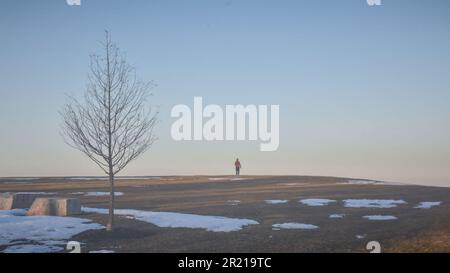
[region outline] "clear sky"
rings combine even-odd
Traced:
[[[81,154],[66,145],[59,134],[60,118],[58,114],[65,100],[65,94],[80,95],[84,92],[88,74],[89,54],[98,52],[104,29],[111,30],[114,41],[127,53],[128,61],[135,65],[140,79],[155,81],[159,86],[153,90],[152,105],[159,106],[161,121],[157,129],[159,140],[152,149],[128,167],[121,175],[220,174],[232,174],[234,158],[240,157],[243,167],[242,174],[303,174],[368,178],[428,184],[450,185],[450,0],[382,0],[382,6],[370,7],[365,0],[281,1],[245,0],[167,0],[155,1],[83,0],[80,7],[68,6],[65,0],[12,0],[1,2],[0,14],[0,176],[43,176],[102,175],[99,169]],[[275,152],[259,152],[259,142],[174,142],[170,136],[170,108],[179,103],[192,105],[194,96],[202,96],[205,104],[280,104],[280,148]]]

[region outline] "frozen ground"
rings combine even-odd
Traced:
[[[20,229],[11,228],[16,235],[6,238],[4,219],[0,227],[0,237],[4,242],[0,246],[0,251],[17,252],[44,252],[61,251],[68,240],[82,242],[82,252],[202,252],[354,252],[366,252],[366,242],[373,240],[380,241],[385,252],[419,252],[423,251],[450,252],[450,220],[448,216],[450,201],[450,189],[418,186],[398,186],[382,184],[373,185],[358,182],[345,185],[337,185],[353,179],[326,177],[296,176],[238,177],[244,180],[230,183],[233,176],[188,176],[184,177],[162,177],[158,179],[124,179],[117,183],[117,192],[126,193],[116,200],[116,228],[112,233],[89,225],[106,225],[108,221],[109,188],[105,180],[91,181],[43,178],[39,180],[21,184],[0,184],[0,192],[39,192],[79,198],[83,206],[94,211],[76,217],[76,224],[61,223],[65,239],[58,239],[51,227],[41,230],[46,224],[24,230],[29,218],[36,224],[39,218],[22,216],[24,211],[4,213],[2,218],[13,219]],[[92,196],[84,196],[89,192],[105,192]],[[228,178],[225,180],[209,180],[208,178]],[[40,237],[31,232],[39,232]]]

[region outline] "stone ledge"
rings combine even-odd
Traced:
[[[30,209],[27,214],[29,216],[38,215],[61,216],[67,216],[81,214],[81,205],[79,199],[75,198],[37,198],[33,203]]]

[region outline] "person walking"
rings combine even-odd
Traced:
[[[238,158],[237,158],[235,162],[236,176],[239,176],[240,174],[241,163],[240,162]]]

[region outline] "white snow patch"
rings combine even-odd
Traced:
[[[347,185],[400,185],[407,185],[407,184],[395,182],[378,181],[372,180],[359,180],[351,179],[353,180],[349,180],[346,182],[340,182],[336,184]]]
[[[116,180],[158,180],[162,179],[161,177],[153,176],[127,176],[123,177],[118,177],[114,179]]]
[[[227,202],[231,205],[237,205],[242,202],[239,200],[228,200]]]
[[[98,250],[94,251],[89,251],[89,253],[113,253],[116,251],[110,250]]]
[[[340,218],[342,218],[346,215],[344,214],[333,214],[329,215],[329,218],[335,219]]]
[[[109,196],[110,194],[110,192],[88,192],[84,195],[87,196]],[[114,196],[121,196],[125,194],[122,192],[114,192]]]
[[[220,178],[215,177],[213,178],[208,178],[208,180],[213,181],[217,181],[230,180],[230,178],[225,178],[227,177],[222,178],[218,177]]]
[[[27,178],[23,178],[17,177],[19,178],[0,178],[1,179],[0,183],[5,184],[22,184],[29,183],[31,181],[39,180],[42,178],[37,178],[31,177]]]
[[[58,252],[63,250],[64,248],[60,246],[50,245],[42,245],[24,244],[20,244],[18,245],[13,245],[6,248],[3,252],[4,253],[43,253]]]
[[[249,178],[235,177],[212,177],[208,178],[208,180],[213,181],[235,181],[246,180]]]
[[[2,217],[19,216],[25,216],[27,212],[27,210],[23,209],[13,209],[11,210],[0,210],[0,218]]]
[[[283,204],[288,202],[288,200],[266,200],[264,201],[268,204]]]
[[[150,180],[154,179],[157,180],[161,179],[161,177],[149,176],[123,176],[119,177],[116,177],[113,179],[118,180]],[[68,180],[73,180],[88,181],[105,180],[109,180],[109,177],[100,176],[98,177],[92,177],[89,176],[85,177],[65,177],[61,179]],[[57,179],[59,178],[54,178]]]
[[[398,219],[397,217],[389,215],[371,215],[367,216],[363,216],[363,218],[365,218],[369,220],[382,220],[380,221],[387,220],[394,220]]]
[[[109,180],[109,178],[107,177],[65,177],[62,179],[67,180],[78,180],[82,181],[99,180]]]
[[[25,181],[32,181],[42,179],[38,177],[17,177],[15,178],[9,178],[10,180]]]
[[[295,223],[283,223],[281,224],[275,224],[271,226],[275,229],[305,229],[309,230],[312,229],[316,229],[319,227],[311,224]]]
[[[416,206],[414,208],[426,209],[430,209],[432,207],[441,205],[442,202],[438,201],[440,202],[421,202]]]
[[[13,194],[31,195],[54,195],[58,193],[53,192],[10,192]],[[1,192],[0,194],[2,194]]]
[[[385,183],[380,181],[366,180],[349,180],[346,182],[341,182],[336,184],[340,184],[355,185],[382,185]]]
[[[57,193],[53,192],[49,193],[51,192],[16,192],[16,194],[20,194],[29,195],[27,194],[32,195],[30,194],[39,195],[54,195]]]
[[[336,200],[326,199],[303,199],[299,201],[301,203],[310,206],[324,206],[334,202],[336,202]]]
[[[401,204],[405,204],[407,203],[403,200],[393,200],[373,199],[345,199],[347,200],[343,200],[344,204],[345,207],[358,208],[390,208],[397,207],[397,205]]]
[[[0,245],[4,246],[8,246],[3,252],[54,252],[63,250],[66,241],[75,235],[90,229],[101,229],[105,227],[86,219],[70,217],[44,216],[25,216],[26,210],[17,209],[13,210],[0,211]]]
[[[127,209],[116,209],[114,214],[119,215],[130,216],[137,220],[138,220],[153,224],[160,227],[185,228],[197,228],[206,229],[207,231],[224,232],[237,231],[248,225],[259,224],[259,223],[253,220],[247,219],[231,218],[219,216],[207,216],[191,214],[168,212],[157,212]],[[108,209],[94,208],[82,207],[83,212],[93,213],[108,214]]]
[[[305,183],[280,183],[280,185],[289,186],[299,186],[307,184]]]

